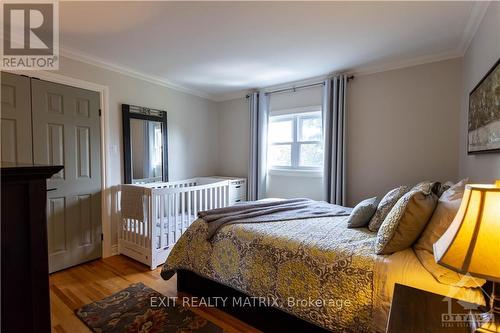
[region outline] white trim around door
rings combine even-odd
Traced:
[[[109,89],[107,86],[67,76],[46,71],[5,71],[15,74],[29,76],[56,83],[98,92],[100,96],[101,115],[100,119],[101,127],[101,189],[101,218],[103,238],[102,249],[102,257],[108,257],[118,253],[116,245],[112,246],[112,226],[111,224],[113,216],[113,195],[112,190],[108,184],[107,169],[107,136],[109,132]]]

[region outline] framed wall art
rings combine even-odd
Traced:
[[[500,58],[489,71],[470,93],[469,98],[468,123],[468,154],[486,153],[493,152],[500,152]]]

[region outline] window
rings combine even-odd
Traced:
[[[321,111],[270,115],[268,135],[269,140],[268,151],[268,164],[270,169],[314,170],[320,170],[323,166],[322,118]]]

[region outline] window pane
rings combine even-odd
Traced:
[[[299,131],[300,135],[299,141],[318,141],[322,139],[322,120],[320,116],[316,117],[309,117],[300,119],[300,127]]]
[[[300,157],[299,166],[306,167],[323,167],[323,148],[321,144],[300,144]]]
[[[291,166],[291,145],[289,144],[284,144],[280,145],[271,145],[268,154],[269,164],[272,166]]]
[[[284,121],[272,121],[269,123],[269,127],[268,131],[269,139],[271,143],[276,142],[289,142],[293,141],[292,126],[293,122],[291,119]]]

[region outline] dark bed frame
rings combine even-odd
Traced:
[[[248,324],[264,332],[324,333],[329,331],[312,324],[271,306],[243,307],[237,306],[233,306],[232,301],[227,301],[225,306],[217,307]],[[249,296],[234,289],[202,277],[190,271],[184,270],[177,270],[177,288],[179,292],[184,292],[197,297],[226,297],[229,299]]]

